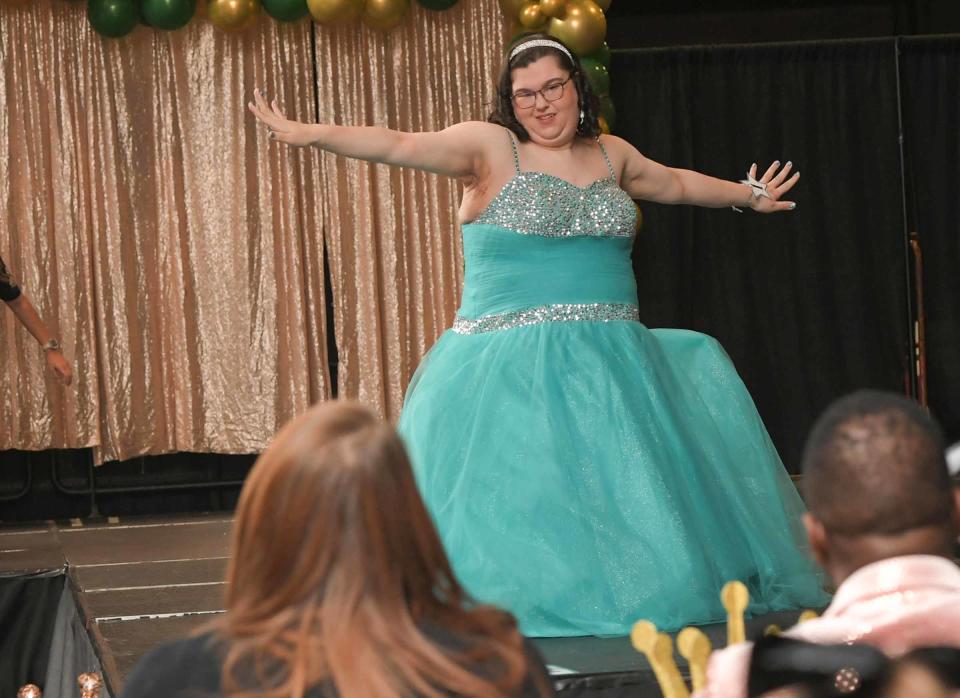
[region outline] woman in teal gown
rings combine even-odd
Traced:
[[[259,93],[251,109],[277,140],[293,145],[314,145],[340,154],[458,177],[465,187],[461,211],[465,274],[462,302],[452,328],[440,337],[411,380],[399,425],[413,461],[421,492],[434,518],[458,577],[476,599],[510,609],[528,636],[624,635],[638,619],[649,619],[665,630],[724,619],[718,592],[727,580],[742,580],[750,590],[752,614],[825,604],[819,575],[804,552],[801,503],[745,387],[721,346],[709,336],[686,330],[652,330],[641,325],[630,255],[637,222],[633,198],[716,207],[740,206],[766,213],[790,210],[795,204],[779,200],[798,179],[776,162],[757,181],[755,165],[741,184],[651,162],[620,138],[600,136],[595,99],[572,52],[550,37],[535,35],[516,41],[501,72],[491,122],[466,122],[435,133],[410,134],[375,128],[303,124],[288,119]]]

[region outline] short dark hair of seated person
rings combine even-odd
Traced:
[[[0,300],[7,302],[13,301],[21,295],[21,291],[19,287],[14,281],[2,258],[0,258]]]
[[[749,678],[748,697],[754,698],[791,688],[790,695],[817,698],[832,696],[854,696],[858,698],[921,698],[918,684],[934,687],[934,696],[944,696],[960,687],[960,649],[939,647],[919,648],[893,661],[880,651],[867,645],[850,644],[828,645],[806,642],[785,637],[771,636],[757,641],[752,649]]]
[[[480,697],[554,695],[543,662],[518,631],[511,615],[492,607],[472,604],[455,577],[430,517],[420,497],[404,447],[396,432],[364,407],[354,403],[330,402],[315,406],[283,428],[249,473],[236,510],[226,582],[226,613],[201,635],[161,646],[142,660],[125,683],[124,695],[139,698],[181,696],[338,696],[352,698],[462,695]]]
[[[934,555],[951,558],[957,534],[957,499],[949,478],[944,453],[944,442],[939,426],[919,405],[903,396],[864,389],[837,401],[819,418],[808,439],[802,463],[802,487],[809,512],[804,517],[812,552],[837,585],[863,565],[902,555]]]

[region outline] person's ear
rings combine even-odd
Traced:
[[[822,568],[826,569],[829,555],[828,535],[822,523],[809,512],[803,514],[803,522],[812,554],[815,560]]]

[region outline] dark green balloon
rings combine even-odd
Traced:
[[[594,92],[599,95],[604,95],[609,93],[610,85],[610,74],[606,67],[601,63],[591,58],[582,58],[581,65],[586,76]]]
[[[266,13],[278,21],[290,22],[298,20],[305,16],[310,11],[305,0],[261,0],[262,6]]]
[[[616,120],[616,111],[612,100],[609,95],[600,96],[600,111],[612,131],[614,129]]]
[[[193,18],[196,8],[196,0],[142,0],[140,7],[144,22],[153,27],[164,30],[173,30],[181,28],[187,24]]]
[[[611,61],[611,53],[610,48],[607,42],[604,42],[599,49],[598,49],[584,58],[588,58],[598,62],[609,68]]]
[[[418,0],[421,5],[429,10],[440,11],[449,9],[457,4],[458,0]]]
[[[139,18],[138,10],[135,0],[90,0],[88,4],[88,19],[93,29],[103,36],[113,38],[121,37],[129,33],[137,25]]]

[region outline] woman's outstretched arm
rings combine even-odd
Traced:
[[[362,127],[304,123],[286,118],[276,101],[268,102],[264,94],[258,90],[253,101],[248,104],[250,111],[267,127],[272,139],[293,146],[316,146],[333,153],[362,160],[422,170],[452,177],[465,178],[476,176],[481,167],[485,152],[495,134],[502,136],[502,129],[484,122],[466,122],[457,124],[437,132],[408,133],[379,127]]]
[[[788,162],[782,167],[778,161],[773,163],[757,181],[757,164],[751,167],[747,175],[760,186],[751,186],[743,183],[720,179],[689,170],[667,167],[644,156],[631,145],[622,139],[608,136],[603,139],[619,157],[621,165],[621,187],[634,198],[670,204],[688,204],[709,207],[734,207],[751,208],[763,214],[796,209],[796,202],[779,200],[799,181],[799,171],[790,176],[793,164]],[[766,191],[761,195],[756,195],[761,191]]]

